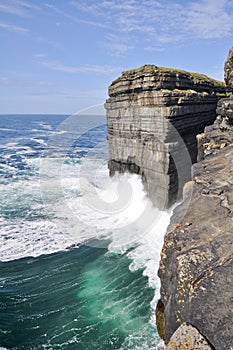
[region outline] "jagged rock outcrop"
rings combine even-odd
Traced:
[[[192,201],[183,220],[180,223],[179,216],[184,208],[185,202],[176,209],[170,226],[165,237],[159,274],[162,283],[161,295],[165,308],[164,314],[165,320],[165,339],[167,342],[182,322],[186,322],[196,327],[216,349],[229,350],[233,343],[233,311],[232,307],[233,301],[233,247],[232,243],[233,225],[233,181],[232,177],[233,149],[229,147],[195,166]]]
[[[207,339],[210,348],[224,350],[233,349],[233,121],[232,116],[233,98],[226,98],[219,101],[217,110],[218,116],[214,125],[205,129],[205,133],[198,137],[199,147],[199,158],[203,160],[193,166],[194,172],[192,183],[187,183],[184,189],[193,190],[192,197],[188,206],[186,202],[188,197],[175,210],[165,237],[161,258],[159,273],[161,280],[161,291],[160,310],[164,309],[164,319],[161,314],[157,321],[160,334],[168,344],[164,349],[172,349],[170,345],[174,337],[174,333],[184,323],[191,325],[202,335]],[[185,339],[179,332],[179,342]],[[189,338],[193,333],[191,329],[188,333]],[[192,347],[185,347],[190,350],[197,349]]]
[[[206,76],[173,69],[163,68],[151,65],[146,65],[140,68],[124,72],[121,77],[115,80],[109,88],[109,98],[106,102],[109,150],[109,164],[110,174],[113,175],[116,171],[121,172],[129,171],[141,175],[147,192],[153,203],[161,208],[169,206],[182,195],[183,184],[191,178],[191,164],[197,160],[197,148],[196,135],[203,132],[205,126],[212,124],[216,116],[216,106],[220,96],[225,94],[225,85]]]
[[[226,84],[227,85],[232,88],[233,88],[233,49],[232,47],[229,51],[229,53],[227,59],[225,63],[224,70],[224,77]]]
[[[222,99],[218,102],[217,109],[217,113],[218,115],[213,125],[206,127],[204,133],[197,136],[198,144],[198,160],[202,160],[205,157],[216,153],[220,149],[232,144],[233,140],[233,96]]]

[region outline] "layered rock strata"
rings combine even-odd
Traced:
[[[161,281],[161,299],[158,304],[157,313],[158,331],[168,344],[164,349],[180,349],[177,345],[188,339],[204,335],[210,349],[217,349],[226,350],[233,349],[233,117],[233,97],[219,100],[217,111],[218,116],[213,126],[206,128],[204,134],[198,136],[199,146],[199,158],[203,160],[193,166],[194,172],[193,181],[186,184],[184,191],[193,190],[191,202],[187,205],[187,197],[180,206],[176,208],[165,237],[161,258],[159,273]],[[191,329],[184,334],[181,330],[184,323],[192,326],[195,330]],[[188,345],[185,349],[197,349]]]
[[[140,174],[144,183],[147,192],[153,203],[161,208],[170,206],[175,200],[181,196],[184,183],[191,178],[191,164],[197,160],[197,148],[196,135],[203,132],[205,126],[212,124],[216,116],[216,105],[221,95],[225,94],[225,85],[206,76],[178,70],[163,68],[151,65],[147,65],[140,68],[124,72],[121,77],[114,81],[109,88],[109,98],[106,102],[109,150],[109,167],[111,176],[117,171],[121,173],[127,171]]]

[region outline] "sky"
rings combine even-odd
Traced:
[[[223,68],[229,50],[233,45],[233,0],[75,0],[0,0],[0,114],[72,114],[93,105],[104,103],[107,97],[108,86],[125,70],[148,64],[182,69],[206,74],[216,79],[223,80]]]

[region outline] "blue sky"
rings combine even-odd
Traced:
[[[161,66],[173,67],[203,73],[218,79],[223,79],[223,66],[229,50],[233,45],[233,0],[118,0],[39,0],[0,0],[0,9],[0,113],[51,113],[70,114],[93,105],[103,103],[107,96],[107,88],[112,81],[120,75],[122,71],[150,63]]]

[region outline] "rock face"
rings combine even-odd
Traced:
[[[233,88],[233,48],[231,48],[228,55],[227,59],[225,63],[224,70],[224,75],[225,81],[228,86]]]
[[[109,88],[109,98],[106,102],[109,150],[109,167],[111,176],[117,171],[121,173],[127,171],[140,174],[147,192],[154,204],[161,208],[168,207],[181,196],[184,183],[191,178],[191,164],[197,160],[197,146],[196,135],[203,132],[205,126],[212,124],[216,116],[216,106],[221,94],[225,94],[225,88],[224,84],[211,79],[206,76],[177,70],[147,65],[140,68],[124,72],[121,77],[114,81]]]
[[[166,349],[172,349],[169,344],[173,341],[174,333],[184,323],[192,325],[200,334],[204,335],[210,346],[215,349],[224,350],[233,349],[233,123],[232,116],[233,98],[219,100],[217,111],[219,115],[216,121],[212,127],[207,127],[204,134],[198,137],[200,147],[199,158],[205,159],[193,166],[194,172],[193,181],[185,186],[193,190],[191,201],[187,206],[186,199],[176,208],[166,234],[162,252],[159,273],[161,280],[161,291],[160,310],[162,303],[164,308],[164,320],[160,314],[160,333],[168,344]],[[193,334],[193,330],[189,330],[189,337]],[[179,335],[179,342],[185,337]],[[197,349],[191,346],[184,349]]]
[[[205,132],[197,136],[198,144],[198,160],[202,160],[205,157],[218,152],[218,150],[225,147],[233,142],[233,96],[222,99],[218,102],[217,109],[217,113],[218,115],[214,124],[205,128]]]
[[[208,343],[207,341],[193,326],[183,323],[176,331],[172,336],[170,341],[169,342],[166,347],[166,350],[191,350],[189,349],[196,350],[211,350],[212,348]]]

